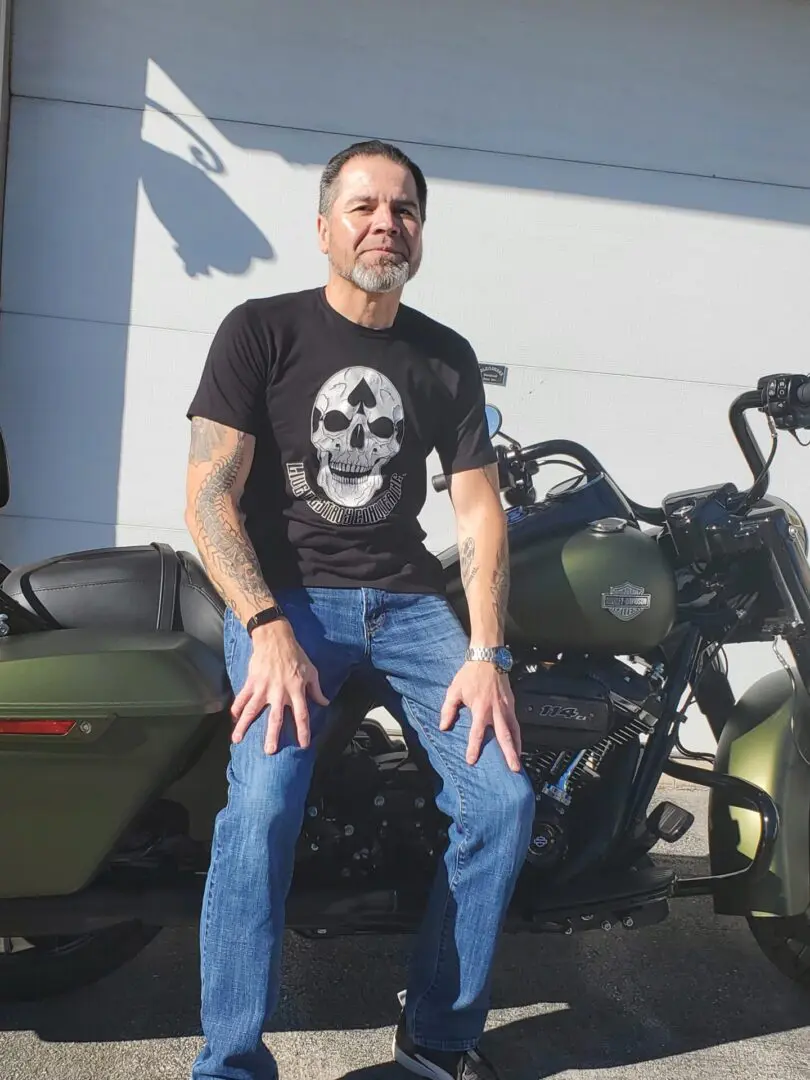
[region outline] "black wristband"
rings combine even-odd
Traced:
[[[260,626],[265,625],[286,617],[279,604],[265,609],[255,614],[247,623],[246,628],[248,635],[251,636],[255,629]]]

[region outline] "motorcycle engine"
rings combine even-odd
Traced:
[[[552,664],[523,665],[512,678],[516,711],[522,730],[522,762],[535,788],[536,810],[528,861],[540,870],[552,869],[564,859],[578,827],[578,808],[585,829],[590,819],[584,789],[598,781],[616,751],[652,731],[656,718],[658,676],[648,667],[642,672],[618,659],[564,658]],[[330,765],[327,785],[311,792],[296,856],[296,878],[311,885],[364,883],[382,886],[402,886],[402,866],[408,866],[407,880],[414,885],[432,879],[436,860],[446,844],[448,820],[435,806],[432,772],[420,746],[393,738],[367,717],[341,755]]]
[[[432,774],[425,759],[420,761],[420,748],[391,737],[376,721],[366,718],[339,758],[330,765],[328,781],[310,794],[296,853],[296,879],[312,886],[361,883],[384,887],[401,885],[401,869],[406,864],[413,884],[432,877],[436,857],[446,842],[448,821],[435,806]]]
[[[526,667],[513,681],[517,714],[521,727],[523,764],[535,787],[536,807],[533,834],[527,858],[537,869],[551,870],[565,858],[571,837],[572,818],[580,790],[598,781],[612,753],[650,732],[656,723],[659,677],[647,665],[641,673],[628,663],[612,658],[597,660],[591,658],[565,657],[551,665],[540,664]]]

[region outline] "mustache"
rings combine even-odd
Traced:
[[[407,258],[409,253],[403,247],[387,247],[375,246],[373,247],[363,248],[360,253],[378,252],[384,254],[392,254],[401,255]]]

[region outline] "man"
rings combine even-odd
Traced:
[[[215,336],[189,416],[192,420],[186,521],[213,581],[226,601],[225,652],[235,696],[228,803],[217,819],[201,920],[203,1050],[193,1068],[193,1080],[276,1080],[276,1064],[261,1034],[276,1005],[286,900],[313,767],[314,741],[327,717],[326,707],[351,671],[371,666],[385,676],[442,782],[437,804],[454,822],[415,948],[404,1006],[394,1040],[394,1056],[407,1070],[437,1080],[495,1080],[496,1072],[476,1049],[489,1007],[490,970],[501,923],[529,844],[534,802],[530,784],[520,765],[520,737],[506,671],[511,663],[503,638],[509,576],[505,522],[485,419],[483,389],[473,349],[460,335],[399,302],[404,286],[420,267],[427,192],[423,172],[395,146],[375,141],[352,145],[328,162],[321,181],[317,236],[330,265],[327,287],[248,302],[228,314]],[[425,548],[417,518],[426,494],[426,458],[435,445],[451,484],[472,627],[469,642],[443,596],[439,563]]]

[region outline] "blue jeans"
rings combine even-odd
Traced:
[[[464,761],[471,717],[463,708],[452,731],[439,732],[439,715],[448,686],[462,664],[468,639],[446,600],[435,595],[388,593],[370,589],[296,589],[277,592],[299,642],[316,667],[325,696],[332,700],[351,671],[371,666],[385,676],[441,782],[436,804],[451,820],[448,843],[416,942],[408,978],[406,1012],[407,1031],[417,1043],[431,1049],[464,1050],[476,1045],[488,1013],[491,968],[501,925],[528,848],[534,809],[533,791],[525,773],[511,773],[491,730],[475,767]],[[286,899],[294,868],[294,848],[302,826],[317,740],[329,711],[309,702],[313,741],[308,749],[299,748],[287,723],[276,755],[264,753],[265,712],[252,724],[242,742],[231,747],[227,806],[217,816],[201,920],[202,1022],[206,1043],[191,1072],[194,1080],[276,1080],[276,1063],[261,1034],[277,1003]],[[250,639],[239,621],[228,611],[225,629],[225,653],[234,692],[243,686],[251,653]]]

